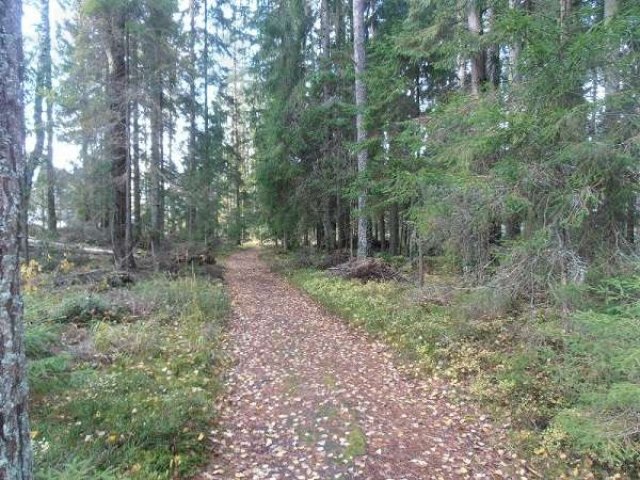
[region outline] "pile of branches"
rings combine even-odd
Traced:
[[[176,265],[185,264],[210,265],[215,265],[216,263],[215,257],[211,251],[207,249],[204,249],[199,251],[188,251],[176,252],[174,255],[173,261]]]
[[[364,259],[355,259],[330,268],[326,271],[333,275],[348,279],[357,279],[365,282],[372,281],[388,281],[393,280],[402,282],[406,281],[405,277],[381,259],[375,258],[368,258]]]

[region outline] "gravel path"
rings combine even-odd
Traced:
[[[395,364],[392,352],[380,342],[372,341],[337,318],[328,314],[313,301],[270,271],[253,250],[235,253],[228,261],[226,275],[233,306],[229,345],[235,363],[228,380],[229,391],[221,416],[221,430],[213,438],[216,454],[208,468],[196,479],[376,479],[389,480],[527,478],[521,462],[503,448],[505,434],[468,405],[452,400],[451,387],[440,381],[414,380]]]

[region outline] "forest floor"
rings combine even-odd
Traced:
[[[397,479],[528,478],[526,463],[509,450],[507,429],[493,422],[460,394],[459,389],[445,380],[418,374],[418,367],[402,361],[386,344],[368,337],[363,330],[349,326],[271,271],[253,249],[234,253],[226,263],[226,279],[232,303],[232,314],[227,347],[234,361],[227,382],[227,398],[220,417],[220,426],[214,437],[216,456],[197,480],[242,478],[255,479],[327,479],[332,478]]]

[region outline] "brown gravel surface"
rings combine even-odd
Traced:
[[[236,253],[228,260],[226,274],[233,307],[228,346],[234,361],[228,380],[228,392],[221,414],[221,430],[212,434],[214,459],[197,480],[226,479],[378,479],[387,480],[527,478],[525,465],[504,447],[505,433],[459,397],[452,387],[441,380],[421,379],[408,373],[412,367],[397,363],[390,349],[327,313],[312,300],[270,271],[253,249]]]

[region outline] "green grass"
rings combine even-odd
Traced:
[[[360,427],[356,426],[347,434],[347,444],[341,456],[346,462],[352,462],[357,457],[365,455],[367,446],[366,441],[366,436]]]
[[[32,395],[31,420],[38,479],[100,479],[125,478],[151,480],[186,476],[195,472],[208,458],[208,434],[217,419],[215,401],[220,389],[220,378],[223,362],[219,349],[224,320],[228,307],[222,286],[197,279],[157,279],[143,281],[113,297],[110,292],[88,294],[79,289],[66,293],[67,301],[55,308],[61,292],[31,292],[26,295],[27,315],[27,349],[29,353],[29,375]],[[118,309],[117,317],[112,314],[119,301],[128,304],[127,309]],[[71,332],[80,340],[68,343]],[[85,346],[78,355],[78,345]]]
[[[423,366],[431,373],[465,385],[465,392],[500,418],[509,418],[514,442],[528,456],[532,464],[549,478],[606,478],[617,473],[620,478],[638,478],[640,471],[640,278],[601,280],[577,293],[584,308],[564,317],[553,309],[524,310],[518,315],[507,315],[499,291],[476,291],[457,294],[451,307],[420,305],[413,301],[415,287],[390,283],[363,283],[332,277],[314,269],[298,269],[290,257],[271,254],[266,258],[275,268],[328,309],[394,346],[399,353]]]

